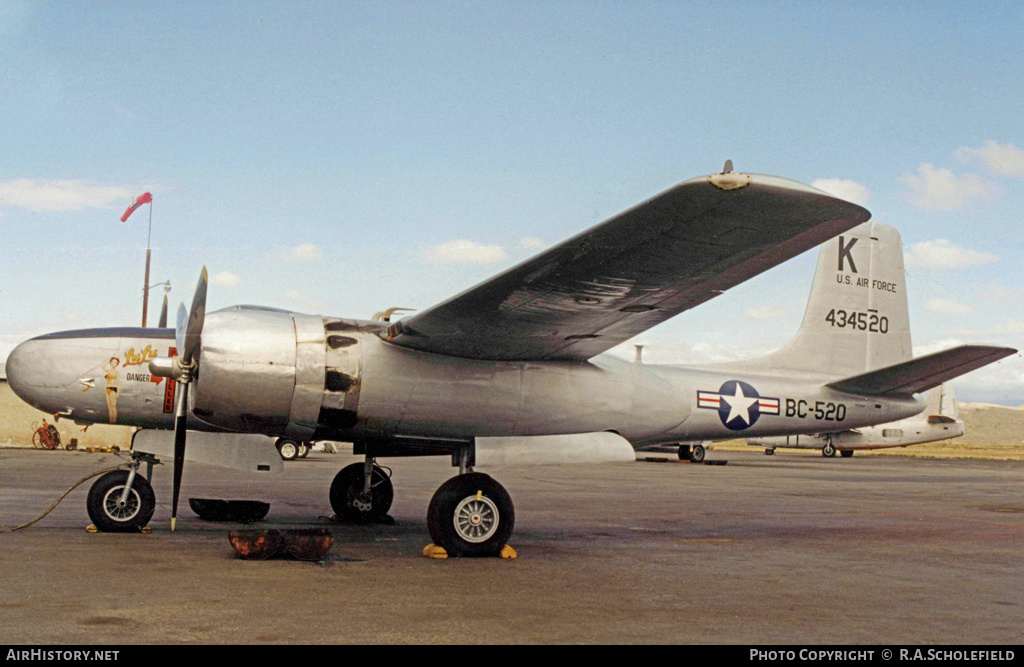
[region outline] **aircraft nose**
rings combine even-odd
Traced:
[[[38,341],[30,340],[22,343],[9,353],[6,363],[6,375],[8,383],[16,395],[27,403],[37,408],[38,397],[37,393],[41,384],[38,375],[38,369],[33,366],[31,359],[37,356],[33,353],[39,348]]]
[[[19,344],[9,355],[6,362],[6,372],[8,383],[16,395],[30,405],[51,414],[62,410],[63,390],[68,380],[65,373],[60,372],[55,354],[46,340],[32,339]]]

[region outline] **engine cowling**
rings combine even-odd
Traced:
[[[309,439],[316,429],[324,395],[326,335],[323,318],[277,310],[246,307],[236,307],[208,314],[203,329],[197,376],[193,384],[191,407],[194,415],[209,424],[236,431],[255,432]]]

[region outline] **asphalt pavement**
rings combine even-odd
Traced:
[[[0,644],[125,644],[439,643],[1020,644],[1024,635],[1024,462],[863,457],[826,459],[810,453],[711,452],[708,458],[727,465],[697,465],[673,459],[622,464],[483,469],[507,487],[516,505],[515,559],[429,559],[421,554],[429,539],[424,515],[434,489],[455,472],[447,458],[385,459],[394,483],[393,525],[342,525],[331,522],[327,491],[333,477],[352,456],[319,452],[287,464],[281,475],[263,477],[195,464],[186,466],[177,531],[170,532],[170,465],[154,469],[157,509],[148,534],[90,534],[84,502],[92,479],[71,491],[53,511],[27,528],[8,530],[38,516],[76,480],[122,461],[113,454],[0,448]],[[228,532],[245,525],[202,521],[188,509],[188,497],[259,500],[271,504],[266,519],[248,528],[328,528],[335,544],[321,561],[241,560],[228,541]]]

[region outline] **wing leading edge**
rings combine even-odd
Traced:
[[[763,175],[719,174],[688,180],[446,301],[390,326],[386,337],[394,343],[412,349],[460,357],[496,360],[587,360],[688,309],[871,218],[866,209],[791,180]]]

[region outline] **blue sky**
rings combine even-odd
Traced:
[[[687,178],[719,171],[728,157],[739,171],[774,174],[817,185],[857,201],[900,230],[905,244],[915,353],[930,352],[964,342],[1024,347],[1024,273],[1020,269],[1024,199],[1024,5],[1018,2],[733,2],[18,2],[0,2],[0,249],[0,360],[21,340],[52,330],[140,323],[148,207],[122,223],[117,219],[137,194],[153,192],[153,283],[171,280],[172,307],[188,300],[202,264],[211,273],[210,309],[242,302],[363,319],[389,306],[428,307]],[[798,328],[816,259],[809,253],[637,338],[649,361],[701,362],[755,356],[784,344]],[[954,382],[959,400],[1024,405],[1024,362],[1019,355]],[[151,325],[159,308],[159,287],[150,304]]]

